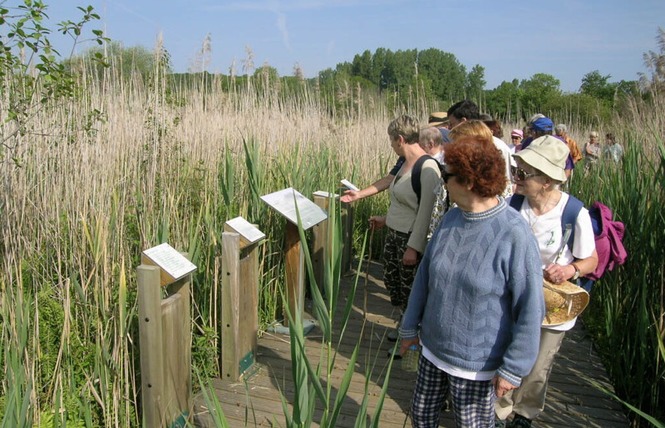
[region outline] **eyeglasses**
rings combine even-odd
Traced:
[[[540,173],[528,173],[524,170],[522,168],[516,167],[511,167],[511,173],[514,179],[518,180],[519,181],[524,181],[528,179],[529,178],[541,175]]]
[[[443,171],[442,174],[442,178],[445,184],[447,184],[450,178],[458,175],[454,173],[450,173],[446,171]]]

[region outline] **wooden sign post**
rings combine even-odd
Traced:
[[[137,268],[139,315],[139,335],[143,418],[145,426],[164,427],[184,427],[187,423],[191,408],[191,348],[190,283],[191,273],[197,269],[186,257],[167,244],[162,244],[142,252],[142,264]],[[166,287],[167,297],[162,299],[162,287]]]
[[[341,204],[340,208],[341,216],[339,220],[341,224],[341,273],[344,274],[350,270],[352,247],[353,225],[353,209],[350,203],[341,203],[339,194],[333,194],[323,191],[318,191],[313,193],[313,202],[328,213],[331,199],[334,198],[336,202]],[[330,214],[327,220],[323,221],[315,226],[313,230],[312,255],[313,270],[317,285],[323,291],[323,286],[325,267],[325,262],[330,253],[332,242],[330,242],[331,237],[329,227]]]
[[[286,290],[288,307],[294,317],[296,313],[302,315],[304,307],[304,286],[305,282],[304,267],[304,256],[300,240],[298,228],[298,216],[303,229],[306,230],[323,221],[327,218],[327,213],[314,203],[292,188],[288,188],[261,197],[262,200],[287,219],[285,244],[286,266]],[[285,313],[284,320],[284,325],[288,325],[288,318]]]
[[[265,234],[240,216],[226,222],[222,236],[222,281],[221,304],[222,323],[221,328],[221,357],[220,364],[223,378],[229,380],[238,380],[253,367],[256,355],[258,328],[258,291],[259,287],[258,256],[258,244],[265,239]]]

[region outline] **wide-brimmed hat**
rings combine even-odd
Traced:
[[[567,178],[565,172],[566,162],[570,152],[566,143],[556,137],[549,135],[545,135],[534,140],[524,149],[512,155],[514,158],[518,158],[547,176],[553,179],[561,182],[565,182]]]
[[[448,121],[447,112],[434,112],[429,116],[428,123],[429,126],[434,126],[436,127],[444,125],[448,123]]]
[[[568,281],[559,284],[555,284],[544,280],[543,288],[543,292],[545,300],[546,314],[542,324],[545,326],[554,326],[562,324],[573,319],[582,313],[589,303],[589,293],[582,288]]]

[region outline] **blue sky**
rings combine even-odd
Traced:
[[[281,75],[292,75],[295,63],[299,64],[308,78],[322,70],[353,59],[353,55],[382,47],[392,50],[436,48],[453,54],[470,70],[476,63],[485,67],[486,89],[494,88],[504,80],[525,79],[536,73],[547,73],[559,78],[563,91],[577,91],[585,74],[596,69],[613,81],[638,79],[637,73],[645,71],[642,58],[644,52],[657,49],[655,38],[659,26],[665,28],[665,0],[566,0],[546,2],[499,0],[241,0],[45,0],[52,20],[76,19],[76,7],[91,4],[103,18],[99,25],[111,38],[129,46],[142,45],[152,49],[159,33],[163,35],[164,45],[171,54],[175,71],[187,71],[208,32],[213,43],[208,71],[228,73],[235,60],[237,74],[243,74],[242,66],[248,46],[253,51],[255,68],[266,63],[276,68]]]

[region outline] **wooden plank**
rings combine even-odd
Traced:
[[[222,232],[222,267],[221,316],[222,320],[221,327],[221,356],[220,367],[223,378],[230,380],[237,380],[239,376],[239,356],[237,351],[239,344],[240,319],[238,302],[240,301],[240,278],[241,272],[240,265],[239,234],[231,232]]]
[[[188,357],[189,341],[188,320],[185,316],[186,299],[180,294],[175,294],[161,301],[162,328],[163,346],[162,353],[164,357],[164,395],[163,399],[166,424],[170,425],[182,417],[186,417],[190,411],[190,402],[189,404],[191,382],[190,377],[190,361]]]
[[[285,232],[285,285],[288,308],[294,318],[298,314],[302,316],[304,301],[304,259],[302,247],[299,234],[298,227],[290,222],[287,222]],[[288,326],[288,318],[285,307],[284,320],[283,325]]]
[[[164,385],[163,344],[162,334],[161,299],[161,291],[160,268],[156,266],[140,265],[137,269],[137,280],[139,324],[139,338],[141,369],[141,383],[143,416],[146,426],[157,427],[162,426]]]
[[[241,254],[246,254],[240,261],[240,275],[238,286],[240,287],[237,294],[240,300],[238,303],[239,310],[237,330],[237,334],[238,342],[237,355],[239,367],[238,372],[240,377],[255,363],[259,324],[258,315],[258,290],[259,286],[258,269],[258,247],[254,246],[245,251]]]
[[[382,266],[371,262],[368,288],[370,313],[366,320],[362,316],[362,292],[355,295],[355,308],[339,343],[341,311],[337,311],[333,332],[334,370],[329,379],[334,397],[348,364],[355,345],[360,342],[359,355],[337,427],[353,427],[359,407],[367,388],[369,416],[374,413],[379,395],[385,380],[388,363],[387,351],[392,344],[385,339],[385,332],[395,324],[395,316],[380,279]],[[596,355],[580,325],[567,335],[555,364],[545,411],[533,423],[533,427],[628,427],[628,421],[617,404],[588,383],[589,377],[602,384],[609,383]],[[288,408],[291,412],[295,389],[291,376],[290,345],[288,337],[264,332],[258,343],[256,370],[254,375],[242,382],[213,381],[214,391],[219,398],[232,426],[283,426],[285,421],[280,397],[284,396],[289,401]],[[393,365],[379,427],[411,427],[407,417],[416,374],[402,371],[397,360]],[[316,327],[305,339],[305,349],[310,362],[315,365],[326,355],[326,348],[321,346],[321,333]],[[452,412],[442,412],[439,426],[454,427]],[[346,277],[341,285],[342,302],[353,278]],[[199,405],[196,409],[204,420],[206,409]],[[317,404],[316,416],[321,414],[321,405]],[[199,426],[212,426],[202,422]]]
[[[223,377],[230,380],[237,380],[255,362],[256,347],[258,332],[258,265],[257,246],[250,246],[244,251],[240,250],[240,235],[233,232],[224,232],[222,238],[223,251],[222,256],[222,321],[221,332],[222,342],[221,369]]]
[[[314,279],[319,289],[322,293],[324,289],[324,285],[325,264],[330,245],[328,241],[329,232],[328,227],[330,220],[326,219],[312,228],[312,244],[311,248],[312,266],[314,273]],[[328,196],[317,193],[313,193],[313,202],[328,213],[330,200]]]
[[[342,235],[342,256],[341,263],[342,273],[348,272],[351,268],[351,264],[353,257],[353,239],[354,217],[354,209],[352,203],[341,203],[341,213]]]

